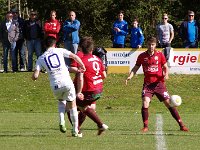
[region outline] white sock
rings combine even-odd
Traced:
[[[60,125],[65,125],[65,117],[64,119],[65,115],[66,101],[59,101],[58,104],[59,118],[60,120],[59,121]]]
[[[73,132],[74,130],[77,134],[78,132],[78,114],[77,107],[73,107],[75,108],[70,109],[70,116],[73,126]]]

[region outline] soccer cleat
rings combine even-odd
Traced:
[[[64,133],[66,132],[66,128],[65,125],[59,125],[60,129],[61,132]]]
[[[72,132],[72,137],[77,137],[82,138],[83,136],[83,134],[81,132],[77,133],[76,132]]]
[[[148,132],[148,127],[145,127],[141,129],[141,132]]]
[[[98,132],[97,135],[101,135],[103,132],[109,128],[107,125],[103,124],[101,128],[98,128]]]
[[[181,129],[179,130],[187,132],[190,130],[185,126],[183,126],[179,128]]]
[[[72,137],[77,137],[82,138],[83,136],[82,132],[79,130],[78,133],[72,129],[71,131]]]

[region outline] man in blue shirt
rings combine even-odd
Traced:
[[[188,21],[185,21],[181,24],[179,33],[181,38],[182,38],[183,43],[183,47],[186,48],[198,48],[198,25],[196,21],[194,19],[194,12],[192,11],[188,11]]]
[[[67,19],[64,23],[63,27],[64,37],[64,48],[70,51],[75,54],[77,53],[78,46],[79,40],[79,36],[80,22],[76,19],[76,15],[74,11],[70,11],[69,14],[69,19]],[[65,60],[67,65],[69,66],[70,64],[70,60],[68,59],[69,60]]]
[[[133,28],[132,26],[131,31],[131,38],[130,45],[131,43],[131,48],[141,48],[144,41],[144,36],[142,31],[140,27],[138,27],[138,20],[136,19],[134,19],[132,23]]]
[[[124,48],[125,46],[125,40],[126,36],[128,33],[128,24],[124,19],[123,21],[124,16],[124,12],[122,11],[121,10],[118,14],[118,20],[117,20],[114,22],[112,32],[114,36],[113,43],[113,47],[116,48]]]

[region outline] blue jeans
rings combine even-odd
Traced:
[[[64,41],[64,48],[70,51],[75,54],[77,53],[78,45],[78,43],[72,43],[72,41]],[[65,62],[67,66],[70,66],[71,62],[72,61],[68,58],[65,58]]]
[[[28,57],[28,71],[32,71],[33,67],[33,52],[35,51],[37,58],[41,55],[41,49],[42,51],[41,44],[41,40],[39,39],[35,39],[33,40],[27,40]]]
[[[16,43],[16,49],[15,47],[16,55],[16,60],[18,60],[18,52],[19,54],[19,59],[20,69],[25,68],[26,60],[25,46],[24,43],[25,45],[24,39],[19,39]],[[18,67],[18,63],[17,61],[17,65]]]
[[[10,51],[12,62],[12,69],[13,71],[17,71],[17,61],[15,55],[16,51],[15,53],[16,42],[9,43],[11,42],[7,41],[3,43],[3,60],[4,68],[4,72],[7,72],[8,70],[8,53],[10,49]]]

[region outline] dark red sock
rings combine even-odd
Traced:
[[[86,114],[80,111],[78,117],[78,119],[79,123],[78,121],[79,128],[78,126],[79,129],[79,131],[82,124],[85,120],[86,118]]]
[[[101,128],[103,123],[102,123],[100,119],[97,115],[95,111],[91,108],[87,108],[84,112],[87,116],[95,122],[99,128]]]
[[[72,122],[70,116],[70,112],[67,112],[68,119],[70,122],[72,126]]]
[[[171,108],[167,108],[170,110],[171,114],[173,117],[178,123],[180,127],[184,126],[182,121],[176,108],[174,107],[169,107]]]
[[[141,107],[143,108],[141,110],[142,116],[144,127],[148,127],[148,116],[149,118],[148,108]]]

